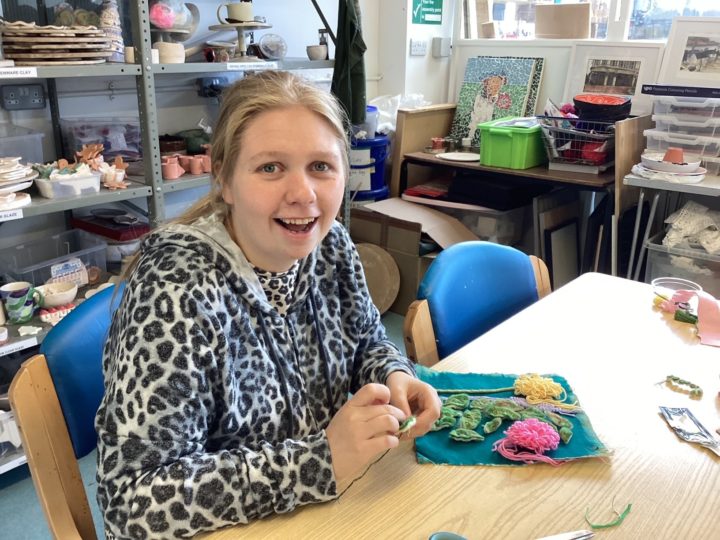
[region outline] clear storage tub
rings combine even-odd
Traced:
[[[696,121],[701,118],[713,118],[720,117],[720,98],[699,98],[667,96],[656,96],[654,100],[653,113],[659,115],[673,115],[677,120],[684,121]]]
[[[42,141],[44,133],[34,131],[30,129],[15,125],[6,123],[4,124],[0,123],[0,157],[21,157],[21,162],[26,163],[43,163],[43,152]]]
[[[682,148],[686,156],[691,155],[699,157],[718,157],[720,154],[720,138],[697,136],[677,133],[673,134],[658,130],[650,129],[644,131],[647,141],[647,150],[651,151],[664,153],[669,147],[677,147]]]
[[[6,281],[27,281],[35,285],[40,285],[47,282],[52,278],[57,281],[63,275],[64,267],[76,268],[80,265],[86,269],[90,267],[97,267],[102,271],[106,271],[106,243],[95,236],[78,229],[73,229],[40,240],[17,245],[0,250],[0,276]]]
[[[99,173],[83,177],[70,179],[60,179],[52,180],[40,178],[35,178],[35,183],[43,197],[52,199],[78,196],[88,194],[98,193],[100,189],[100,179],[101,175]]]
[[[701,248],[691,248],[669,247],[662,244],[664,232],[648,240],[646,245],[648,250],[648,258],[645,276],[645,282],[650,283],[654,278],[667,276],[683,278],[699,284],[703,289],[717,298],[720,298],[720,254],[711,254]]]
[[[669,134],[682,134],[709,137],[720,137],[720,117],[700,117],[689,119],[680,119],[670,113],[666,115],[653,115],[652,119],[655,123],[655,130],[665,132]]]

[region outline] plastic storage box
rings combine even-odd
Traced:
[[[672,134],[657,130],[651,129],[643,131],[647,139],[647,151],[664,152],[670,147],[678,147],[683,149],[687,161],[688,154],[700,157],[718,157],[720,154],[720,138],[707,137],[703,136],[688,135],[677,133]]]
[[[663,96],[656,96],[653,101],[653,113],[657,115],[673,115],[677,120],[684,121],[697,121],[704,118],[715,118],[720,117],[720,99],[716,98],[699,98],[685,97]]]
[[[711,254],[703,249],[671,247],[662,245],[662,239],[665,233],[660,233],[647,241],[648,257],[645,276],[645,282],[650,283],[654,278],[667,276],[683,278],[697,283],[707,292],[720,299],[720,254]]]
[[[114,157],[119,155],[128,160],[136,160],[142,157],[142,145],[139,118],[115,118],[95,117],[97,118],[65,119],[60,120],[61,129],[66,148],[79,152],[84,144],[93,144],[102,143],[104,147],[103,154],[106,161],[110,162]]]
[[[21,157],[22,163],[43,163],[43,155],[42,140],[45,134],[22,127],[11,124],[0,124],[0,157]]]
[[[653,115],[652,119],[655,123],[655,130],[665,132],[671,134],[682,134],[709,137],[720,137],[720,117],[707,117],[701,116],[689,119],[680,119],[671,113],[667,115]]]
[[[98,268],[102,271],[106,271],[106,242],[99,239],[94,235],[78,229],[72,229],[41,240],[18,245],[0,250],[0,274],[5,281],[27,281],[35,285],[42,285],[52,278],[56,278],[62,273],[64,265],[70,261],[79,260],[86,269],[93,266]]]
[[[536,125],[530,128],[503,125],[514,119],[509,117],[478,124],[481,134],[480,145],[480,165],[514,169],[525,169],[537,166],[547,161],[542,139],[540,126]]]
[[[40,178],[35,178],[35,183],[43,197],[52,199],[57,198],[63,198],[83,195],[87,194],[98,193],[100,189],[100,173],[87,176],[81,178],[52,180]]]

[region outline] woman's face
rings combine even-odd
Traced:
[[[222,192],[224,201],[231,206],[230,220],[231,232],[247,258],[255,266],[268,271],[280,272],[289,269],[295,261],[307,256],[321,241],[329,230],[337,214],[344,195],[345,172],[342,153],[344,149],[330,125],[319,115],[301,106],[290,106],[262,113],[251,120],[241,138],[233,175],[225,184]]]

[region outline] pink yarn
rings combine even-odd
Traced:
[[[150,7],[150,22],[159,29],[169,29],[173,27],[175,17],[172,9],[170,6],[163,3],[156,3]]]
[[[547,423],[534,418],[514,422],[505,432],[508,437],[498,440],[492,448],[509,460],[529,463],[540,461],[554,465],[560,465],[558,461],[542,454],[547,451],[554,450],[559,446],[560,437],[556,430]],[[520,451],[519,448],[526,449],[530,451]]]

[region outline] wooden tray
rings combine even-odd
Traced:
[[[55,60],[41,61],[15,60],[15,66],[54,66],[77,65],[99,64],[106,63],[106,59],[96,59],[92,60]]]
[[[112,41],[109,37],[103,36],[41,36],[35,36],[31,37],[27,36],[5,35],[3,39],[4,44],[13,43],[69,43],[73,42],[82,43],[103,43]]]
[[[42,51],[46,51],[50,53],[57,52],[57,50],[78,49],[82,49],[96,51],[100,51],[107,50],[107,46],[110,42],[102,43],[76,43],[54,44],[30,44],[26,43],[20,44],[10,44],[6,42],[3,45],[3,49],[7,52],[11,52],[13,51],[20,52],[24,51],[41,53]]]
[[[67,52],[47,52],[41,53],[37,52],[27,53],[22,53],[14,51],[5,51],[5,57],[11,59],[31,59],[33,58],[51,60],[49,59],[63,59],[107,57],[112,55],[114,51],[97,51]]]

